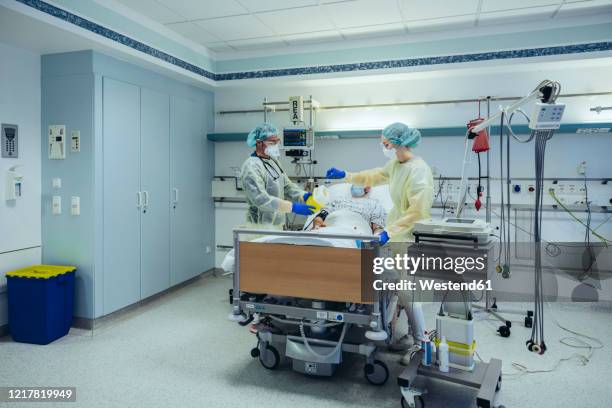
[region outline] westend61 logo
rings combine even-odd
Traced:
[[[386,271],[405,271],[413,275],[418,271],[453,271],[460,275],[468,271],[473,271],[480,272],[485,270],[486,266],[486,254],[480,257],[456,257],[426,256],[422,254],[416,257],[405,254],[398,254],[393,257],[376,257],[373,261],[373,273],[379,275]]]

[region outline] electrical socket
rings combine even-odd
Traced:
[[[587,165],[586,161],[582,161],[578,166],[577,169],[577,173],[581,175],[585,175],[586,173],[586,169]]]

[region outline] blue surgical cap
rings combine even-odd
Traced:
[[[279,133],[277,128],[273,125],[269,123],[262,123],[256,127],[249,133],[246,141],[248,146],[252,147],[256,147],[256,142],[260,140],[264,141],[270,137],[274,136],[278,136]]]
[[[397,145],[414,148],[414,147],[418,146],[421,140],[421,134],[419,130],[411,127],[403,123],[397,122],[383,128],[382,135],[391,143]]]

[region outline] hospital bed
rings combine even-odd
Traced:
[[[235,263],[231,295],[232,311],[229,318],[243,325],[253,324],[252,329],[256,334],[257,344],[251,351],[251,356],[258,359],[266,369],[275,369],[284,357],[291,361],[294,370],[306,374],[321,376],[330,376],[342,361],[344,352],[365,356],[364,375],[371,384],[385,384],[390,373],[385,363],[376,359],[377,347],[388,339],[385,305],[378,292],[372,289],[372,259],[380,254],[379,236],[360,233],[272,231],[245,229],[233,229]],[[244,237],[260,236],[255,240],[244,241]],[[338,245],[338,241],[348,242],[348,245]]]

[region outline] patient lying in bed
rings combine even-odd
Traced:
[[[353,187],[351,195],[346,189],[346,194],[338,194],[327,203],[325,210],[329,213],[324,221],[321,217],[311,216],[306,221],[304,230],[308,231],[334,234],[371,235],[378,232],[384,228],[387,213],[383,205],[376,199],[370,197],[370,188],[366,187],[362,193]],[[254,242],[261,242],[303,245],[330,246],[344,248],[357,248],[360,244],[355,240],[316,237],[308,236],[298,236],[286,237],[270,234],[254,240]],[[233,274],[235,265],[234,250],[231,250],[225,257],[221,265],[222,269]],[[345,184],[345,188],[350,187]]]
[[[351,197],[338,197],[332,200],[326,205],[325,210],[331,214],[341,210],[353,212],[361,216],[370,226],[370,232],[375,233],[379,233],[384,229],[385,221],[387,214],[386,210],[378,200],[369,197],[371,187],[359,188],[353,187]],[[319,216],[314,219],[313,224],[313,229],[317,229],[328,226],[326,220]]]
[[[328,215],[324,224],[315,229],[310,231],[331,234],[371,235],[371,224],[366,221],[360,214],[348,210],[340,209]],[[312,236],[280,236],[272,234],[255,239],[253,242],[277,243],[286,244],[324,246],[342,248],[359,248],[359,243],[353,239],[327,238]],[[221,265],[222,269],[229,273],[233,273],[235,267],[234,250],[232,249],[225,257]],[[305,225],[308,225],[313,219],[308,219]]]

